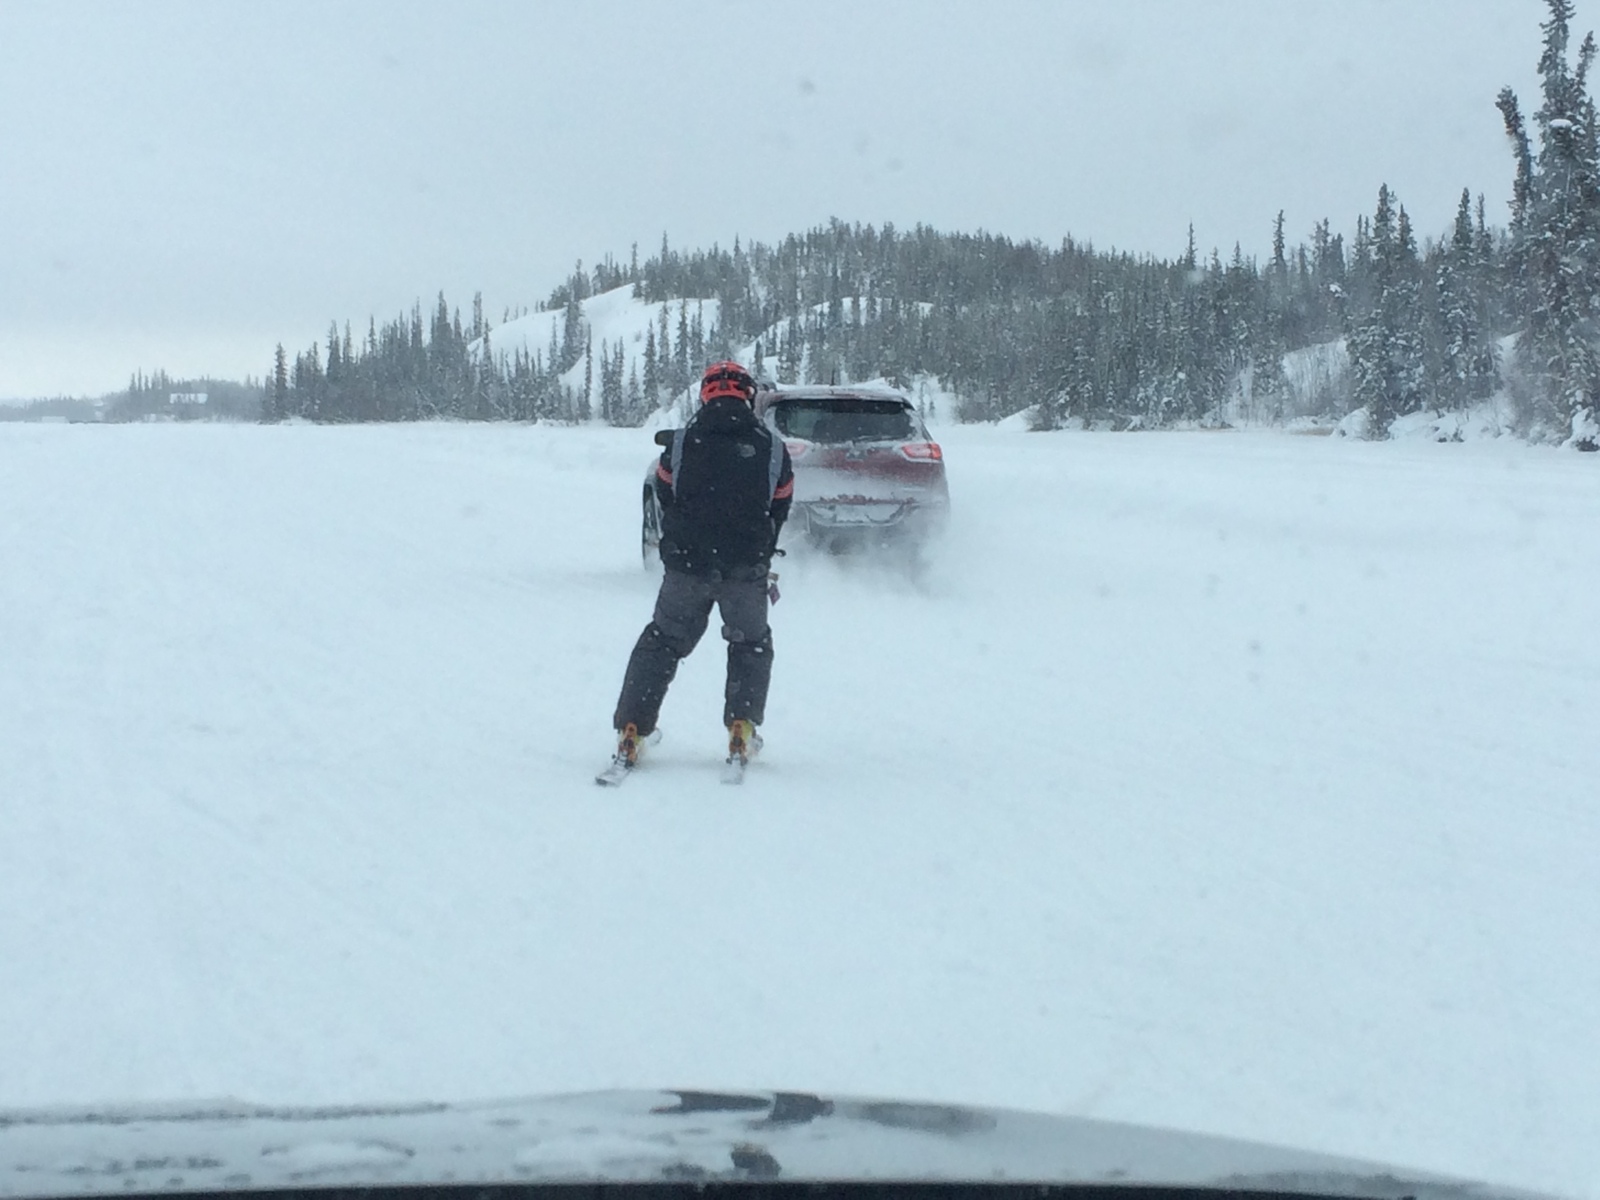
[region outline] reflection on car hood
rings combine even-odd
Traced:
[[[239,1190],[383,1185],[764,1180],[832,1182],[866,1180],[1151,1184],[1430,1200],[1529,1195],[1258,1144],[1104,1122],[1011,1111],[787,1093],[716,1094],[690,1091],[621,1091],[485,1103],[323,1108],[261,1107],[230,1100],[211,1104],[0,1111],[0,1197],[40,1197],[159,1191]]]

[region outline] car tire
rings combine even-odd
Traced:
[[[661,516],[659,504],[651,487],[645,487],[642,496],[641,542],[641,558],[646,567],[651,567],[660,561],[659,546],[661,535]]]

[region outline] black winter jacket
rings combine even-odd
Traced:
[[[704,404],[685,429],[679,431],[663,452],[656,471],[655,490],[663,510],[660,554],[667,569],[695,575],[733,579],[765,578],[782,524],[788,516],[793,492],[793,469],[787,449],[739,398],[722,396]]]

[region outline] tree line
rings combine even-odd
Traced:
[[[207,377],[175,378],[162,368],[151,372],[137,371],[131,376],[126,390],[87,404],[83,419],[111,422],[132,422],[152,420],[194,421],[200,420],[223,421],[257,420],[261,412],[262,383],[251,378],[241,381]]]
[[[1168,258],[1101,251],[1070,237],[1053,246],[994,235],[830,222],[772,245],[756,243],[682,251],[663,241],[655,253],[573,270],[540,307],[561,313],[544,348],[500,353],[478,297],[466,323],[441,295],[426,321],[420,305],[355,339],[348,324],[291,358],[280,346],[262,398],[262,418],[346,421],[423,419],[604,421],[633,425],[687,387],[703,362],[748,347],[754,369],[779,383],[838,383],[883,377],[902,387],[930,375],[959,398],[962,419],[997,419],[1027,409],[1039,429],[1075,422],[1140,427],[1364,411],[1369,436],[1384,437],[1394,417],[1421,411],[1463,410],[1508,386],[1529,434],[1594,443],[1600,382],[1600,142],[1586,80],[1596,49],[1591,35],[1570,55],[1571,0],[1546,0],[1539,108],[1527,118],[1508,88],[1497,101],[1512,146],[1516,188],[1508,225],[1491,226],[1482,197],[1463,190],[1453,227],[1420,241],[1400,197],[1384,184],[1348,242],[1325,218],[1293,246],[1278,214],[1269,259],[1198,252],[1192,228],[1182,252]],[[621,287],[658,308],[641,364],[625,365],[622,345],[595,344],[582,315],[582,300]],[[1309,393],[1284,376],[1289,352],[1331,342],[1343,346],[1349,367]],[[696,300],[715,301],[716,321],[703,322]]]

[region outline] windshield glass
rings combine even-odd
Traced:
[[[366,1109],[633,1091],[622,1141],[583,1103],[559,1145],[528,1124],[499,1126],[512,1165],[672,1159],[692,1113],[660,1130],[655,1088],[736,1097],[720,1122],[790,1169],[827,1158],[847,1110],[885,1141],[920,1120],[965,1150],[966,1112],[996,1108],[1181,1130],[1600,1200],[1600,111],[1594,103],[1600,0],[813,0],[790,4],[641,0],[0,0],[0,1200],[27,1109],[91,1114],[27,1161],[121,1192],[114,1164],[188,1155],[93,1141],[100,1105]],[[346,1135],[267,1142],[281,1175],[410,1159],[359,1118]]]
[[[895,441],[910,438],[914,432],[911,417],[900,403],[861,399],[838,399],[818,400],[796,399],[778,402],[773,407],[774,420],[780,432],[787,436],[823,443],[858,441]]]

